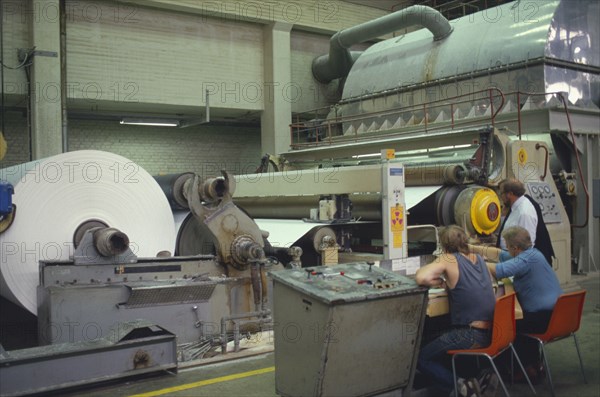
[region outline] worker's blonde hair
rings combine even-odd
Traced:
[[[448,253],[458,253],[469,254],[468,237],[464,230],[460,227],[456,225],[452,225],[441,228],[439,232],[440,242],[443,250]]]

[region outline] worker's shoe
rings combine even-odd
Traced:
[[[463,397],[482,397],[481,393],[478,380],[475,378],[466,379],[460,378],[457,381],[457,386],[458,396]],[[450,395],[453,396],[454,392]]]
[[[546,375],[543,365],[539,364],[526,365],[525,370],[529,379],[533,385],[537,385],[542,382]],[[526,383],[525,377],[520,369],[515,369],[514,382],[519,383]]]
[[[499,383],[499,379],[495,372],[490,369],[485,369],[480,375],[478,379],[481,393],[482,397],[495,397],[498,389]]]

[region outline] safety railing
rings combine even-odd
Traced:
[[[470,117],[483,117],[483,122],[493,125],[496,117],[504,105],[504,94],[497,87],[444,99],[413,105],[347,116],[338,116],[338,112],[346,105],[336,105],[329,107],[312,110],[295,116],[297,122],[290,124],[292,149],[315,146],[328,145],[341,141],[357,141],[372,139],[372,135],[362,136],[364,132],[377,131],[383,133],[412,127],[411,132],[421,132],[426,133],[440,129],[454,129],[469,122]],[[352,127],[361,124],[366,126],[365,121],[371,124],[371,130]],[[381,121],[381,125],[374,128],[370,120]],[[468,114],[462,114],[467,107],[469,110]]]
[[[438,131],[450,131],[475,124],[496,126],[499,122],[503,125],[512,125],[520,139],[523,132],[522,120],[524,111],[550,107],[562,107],[563,92],[548,92],[540,93],[516,91],[505,94],[499,88],[490,88],[484,90],[420,104],[352,115],[340,115],[341,110],[350,107],[346,103],[295,115],[296,121],[290,125],[292,149],[301,149],[309,147],[324,146],[340,143],[346,143],[370,141],[377,137],[391,138],[408,134],[420,135]],[[372,101],[371,98],[364,101]],[[360,107],[360,101],[356,101]]]

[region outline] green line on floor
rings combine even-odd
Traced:
[[[225,376],[196,382],[172,387],[146,393],[136,394],[129,397],[149,397],[158,396],[166,394],[200,387],[232,380],[240,379],[257,375],[273,372],[276,368],[274,366],[266,368],[240,373]]]

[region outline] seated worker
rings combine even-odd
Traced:
[[[442,392],[449,394],[455,389],[449,355],[445,352],[455,349],[466,349],[484,347],[490,345],[491,329],[496,299],[493,291],[491,275],[482,257],[468,251],[468,237],[462,228],[452,225],[440,230],[440,241],[443,253],[432,262],[420,268],[416,274],[416,281],[419,285],[447,288],[452,328],[421,348],[417,365],[418,370],[429,378],[430,383],[438,386]],[[479,385],[477,379],[466,380],[461,377],[457,382],[460,396],[480,395],[483,385]]]
[[[498,260],[502,262],[495,264],[487,264],[491,272],[497,279],[513,277],[513,283],[516,294],[523,311],[523,319],[516,320],[517,333],[544,333],[547,327],[555,304],[559,296],[563,293],[556,275],[542,253],[537,249],[533,247],[528,231],[521,227],[516,226],[505,229],[502,234],[507,246],[509,256],[494,247],[470,246],[471,250],[479,253],[492,260]],[[535,381],[541,374],[540,358],[536,342],[528,338],[518,336],[515,343],[515,347],[532,380]]]

